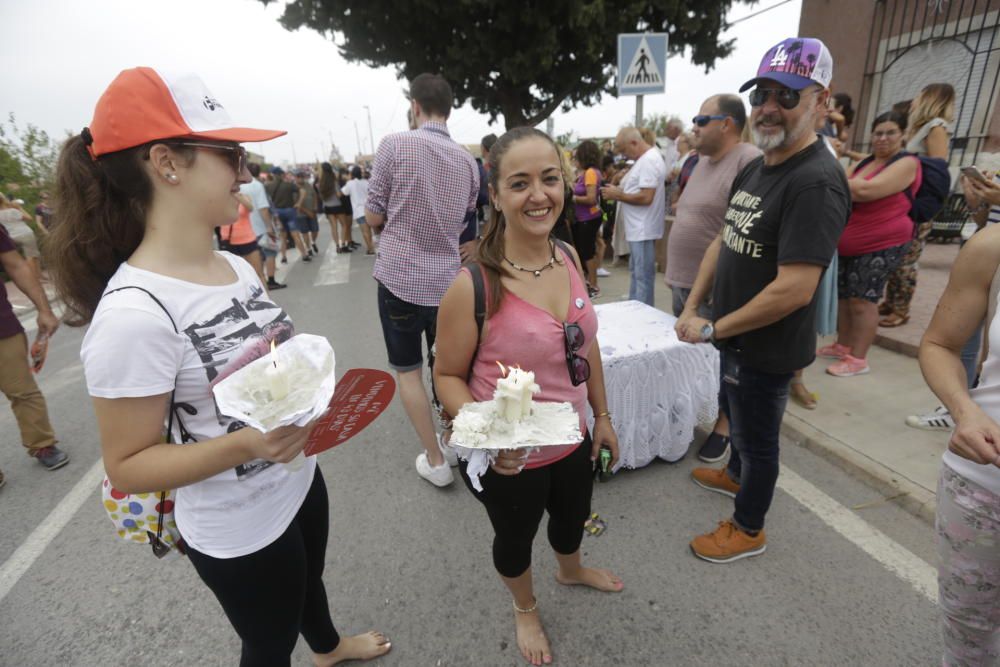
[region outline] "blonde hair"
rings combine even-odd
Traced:
[[[955,116],[955,89],[948,83],[935,83],[924,87],[918,95],[912,101],[908,116],[909,131],[907,137],[914,137],[928,122],[940,117],[950,124],[954,122]]]
[[[656,145],[656,136],[654,132],[651,128],[647,127],[642,127],[639,131],[642,138],[645,143],[652,147]]]

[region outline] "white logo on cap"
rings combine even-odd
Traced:
[[[784,45],[781,44],[773,57],[769,66],[773,68],[778,67],[784,67],[788,60],[788,56],[784,49]]]
[[[220,109],[224,108],[218,100],[206,95],[202,102],[203,106],[210,111],[215,111],[217,108]]]

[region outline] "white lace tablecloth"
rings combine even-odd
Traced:
[[[601,349],[609,408],[620,445],[621,457],[618,467],[634,468],[648,465],[656,456],[672,462],[678,460],[686,453],[698,424],[714,422],[718,412],[717,396],[719,388],[719,354],[713,346],[706,344],[693,345],[679,341],[674,330],[675,317],[637,301],[626,301],[595,306],[599,321],[598,339]]]

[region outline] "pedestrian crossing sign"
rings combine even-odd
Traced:
[[[665,73],[668,37],[668,33],[644,33],[630,34],[624,33],[618,35],[618,95],[635,95],[665,93]]]

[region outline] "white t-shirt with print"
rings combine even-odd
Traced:
[[[211,387],[245,365],[269,352],[272,338],[281,343],[294,335],[294,326],[284,310],[270,300],[250,264],[230,253],[222,253],[239,277],[236,282],[222,286],[203,286],[122,264],[111,279],[83,341],[81,354],[90,395],[107,399],[154,396],[175,390],[176,412],[171,442],[205,441],[246,426],[218,413]],[[217,558],[230,558],[250,554],[270,544],[287,529],[308,492],[316,468],[315,457],[309,457],[299,471],[260,460],[246,463],[202,481],[176,489],[175,520],[185,541],[198,551]],[[175,333],[169,318],[149,295],[135,288],[109,294],[110,289],[138,285],[156,296],[176,323],[179,333]]]
[[[368,191],[368,179],[352,179],[341,188],[343,193],[349,195],[354,218],[357,219],[364,217]]]
[[[626,241],[633,242],[659,239],[663,236],[665,221],[665,191],[666,165],[659,151],[655,148],[651,148],[638,158],[632,167],[622,180],[621,187],[626,194],[634,194],[645,188],[656,188],[651,205],[644,206],[622,203],[621,210],[625,225]]]

